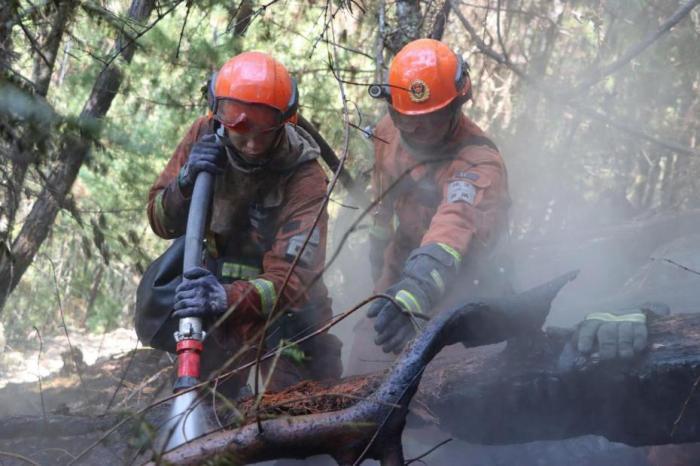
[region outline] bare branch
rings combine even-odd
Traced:
[[[182,26],[180,32],[176,49],[175,58],[176,61],[179,57],[182,40],[191,9],[192,3],[187,1],[186,7],[186,11]]]
[[[435,21],[431,31],[429,37],[436,40],[442,40],[447,22],[448,17],[451,10],[451,4],[449,1],[445,1],[442,7],[435,17]]]
[[[681,2],[681,6],[663,23],[659,27],[656,31],[648,34],[643,40],[627,49],[617,60],[602,68],[587,71],[582,74],[587,77],[581,82],[570,92],[565,95],[569,98],[583,92],[605,77],[618,71],[643,52],[656,41],[664,35],[694,9],[700,2],[700,0],[690,0],[686,3]]]
[[[638,125],[628,125],[599,111],[590,109],[578,103],[570,101],[563,101],[561,96],[567,94],[563,92],[552,92],[544,88],[540,83],[533,79],[517,66],[487,45],[459,9],[454,7],[455,13],[474,41],[480,52],[507,67],[520,78],[555,104],[568,106],[591,118],[602,122],[630,134],[641,138],[665,148],[681,153],[696,156],[700,155],[698,151],[658,137],[638,129]],[[694,0],[695,3],[700,3],[700,0]],[[453,0],[446,0],[453,3]]]

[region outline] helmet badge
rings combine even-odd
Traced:
[[[418,103],[426,101],[430,96],[430,90],[426,83],[423,80],[417,79],[410,84],[409,94],[412,101]]]

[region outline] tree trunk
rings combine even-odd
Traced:
[[[56,165],[48,176],[44,187],[39,195],[12,246],[10,256],[2,258],[0,262],[0,310],[30,264],[49,232],[60,209],[66,201],[78,173],[89,152],[91,145],[88,139],[68,133],[62,143],[62,152]],[[100,72],[81,114],[81,119],[86,122],[104,117],[109,109],[123,79],[121,70],[114,60]],[[129,12],[129,19],[141,23],[149,17],[155,2],[151,0],[133,0]],[[134,42],[124,35],[120,35],[115,42],[113,54],[120,54],[127,63],[131,61],[135,48]]]
[[[57,3],[56,11],[53,16],[53,23],[47,32],[46,37],[40,38],[40,50],[35,52],[34,69],[33,73],[35,86],[37,93],[44,97],[47,95],[59,48],[65,31],[74,11],[77,6],[77,2],[73,0],[64,0]]]
[[[92,312],[95,303],[98,296],[101,284],[105,269],[104,265],[100,262],[96,267],[96,272],[94,275],[94,281],[87,302],[84,316],[82,320],[81,327],[84,328],[86,327],[87,321]]]

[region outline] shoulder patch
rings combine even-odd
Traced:
[[[458,181],[453,181],[448,184],[447,201],[449,203],[465,202],[473,206],[476,196],[476,189],[473,184],[466,181],[456,180]]]

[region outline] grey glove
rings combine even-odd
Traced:
[[[209,270],[201,267],[195,267],[184,272],[183,276],[183,280],[176,289],[174,311],[171,315],[176,318],[191,317],[217,317],[226,312],[228,308],[228,300],[226,291],[223,286]]]
[[[597,350],[601,360],[622,359],[629,359],[641,353],[647,348],[648,340],[647,317],[661,316],[670,314],[668,306],[658,303],[644,303],[637,308],[619,311],[614,313],[599,312],[588,314],[583,322],[579,326],[576,333],[576,346],[578,351],[586,355],[593,353]]]
[[[183,192],[190,193],[193,187],[198,173],[205,171],[217,175],[223,172],[222,165],[225,159],[224,149],[222,145],[215,134],[208,134],[204,136],[193,145],[187,161],[180,171],[178,177],[178,185]]]

